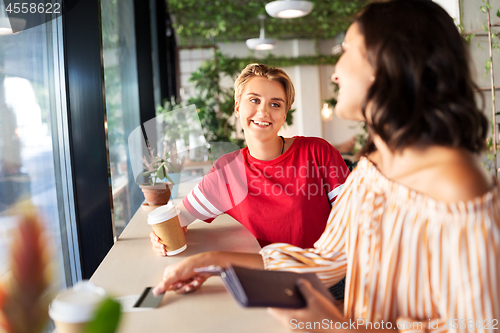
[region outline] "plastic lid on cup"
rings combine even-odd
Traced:
[[[160,207],[152,211],[148,214],[148,224],[156,224],[161,223],[174,217],[180,214],[180,210],[171,202],[166,205]]]
[[[96,286],[89,281],[81,281],[72,288],[63,291],[51,302],[49,309],[49,315],[53,320],[68,323],[77,323],[86,322],[92,319],[95,313],[97,307],[105,298],[106,294],[104,289]]]

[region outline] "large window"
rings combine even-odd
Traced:
[[[8,249],[17,226],[17,217],[9,210],[19,202],[30,201],[37,208],[49,234],[55,270],[53,282],[57,284],[56,289],[71,285],[83,278],[90,278],[112,245],[113,240],[112,219],[118,236],[144,199],[131,170],[127,145],[128,135],[142,123],[154,117],[153,65],[143,66],[147,59],[151,63],[151,46],[136,45],[137,27],[148,21],[146,30],[140,30],[147,38],[151,35],[149,7],[142,13],[137,12],[144,4],[133,0],[81,0],[62,16],[47,23],[10,35],[0,35],[0,279],[8,272]],[[138,42],[144,42],[145,38],[137,37]],[[152,97],[141,98],[149,93]]]
[[[70,284],[81,277],[74,220],[71,178],[71,170],[67,167],[69,163],[69,152],[67,146],[68,135],[64,95],[64,75],[61,71],[62,40],[60,18],[13,35],[0,35],[0,267],[2,275],[8,271],[9,247],[13,231],[17,225],[17,218],[8,209],[21,202],[30,201],[37,209],[44,222],[49,237],[56,269],[54,282],[60,287]]]

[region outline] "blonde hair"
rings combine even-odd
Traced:
[[[263,64],[249,64],[240,74],[234,83],[235,95],[235,101],[239,102],[246,85],[251,78],[256,77],[262,77],[266,78],[270,81],[275,81],[281,83],[284,89],[286,97],[285,103],[286,111],[290,110],[295,98],[295,90],[292,81],[284,71],[278,68],[273,67],[269,67]]]

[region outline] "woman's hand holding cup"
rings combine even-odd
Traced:
[[[152,245],[153,251],[157,254],[161,256],[166,256],[166,248],[164,244],[160,242],[160,238],[152,231],[150,234],[150,237]]]
[[[154,210],[148,214],[148,224],[152,227],[153,231],[150,236],[153,247],[153,251],[163,256],[169,256],[178,254],[185,250],[187,246],[185,236],[185,228],[180,226],[179,216],[180,212],[178,208],[170,203]]]

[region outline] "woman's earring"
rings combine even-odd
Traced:
[[[372,82],[375,81],[375,77],[374,76],[370,76],[369,80]]]

